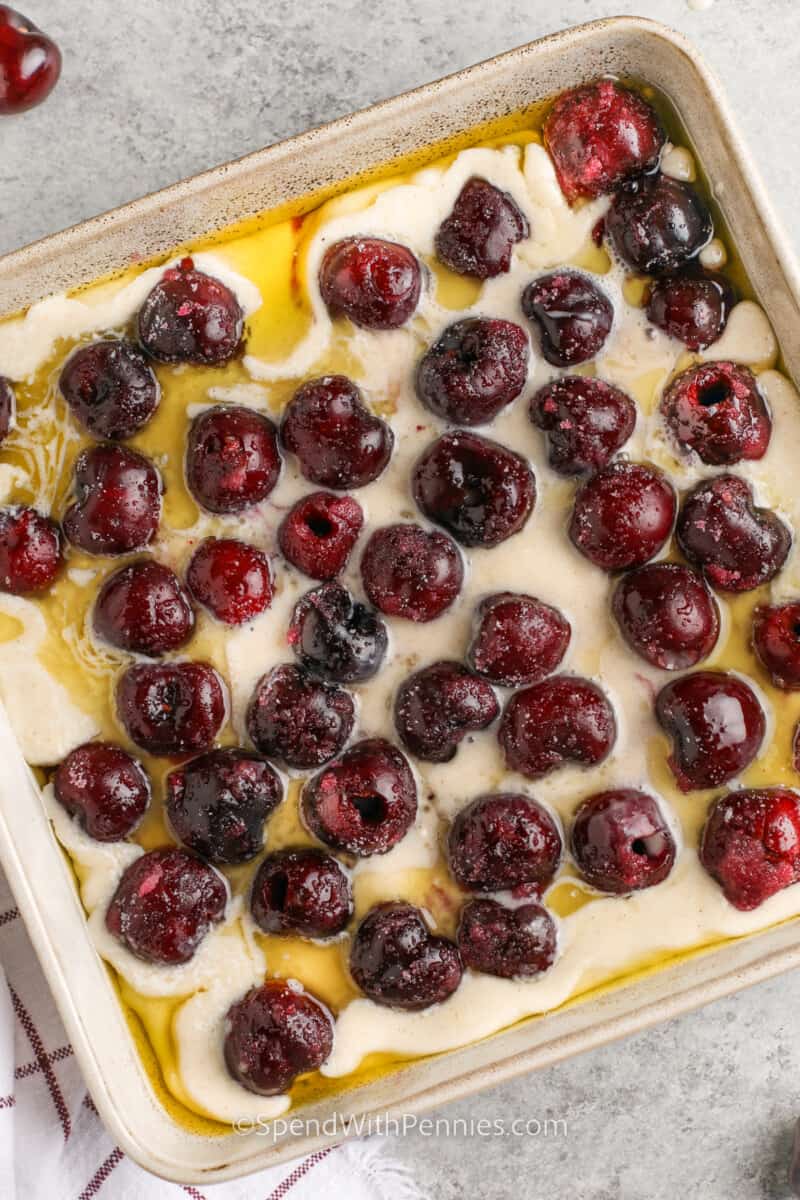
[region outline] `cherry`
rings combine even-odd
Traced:
[[[661,274],[677,271],[695,258],[713,237],[713,223],[710,215],[699,195],[687,184],[664,175],[658,174],[638,181],[635,187],[616,193],[606,219],[606,228],[617,255],[630,267],[642,274]]]
[[[228,405],[211,408],[193,420],[187,441],[186,460],[186,478],[189,489],[200,506],[214,513],[227,514],[238,513],[264,500],[273,490],[280,474],[281,463],[274,426],[268,418],[243,406]]]
[[[535,903],[528,903],[512,909],[490,899],[471,899],[463,906],[457,936],[458,946],[464,965],[473,970],[502,978],[527,978],[541,974],[554,964],[557,952],[557,932],[554,920],[545,908]]]
[[[60,75],[62,61],[60,52],[55,43],[24,16],[6,5],[0,5],[0,116],[21,113],[43,102],[54,88]]]
[[[325,376],[306,382],[297,390],[285,411],[281,426],[281,435],[284,446],[298,458],[301,471],[305,478],[318,486],[340,490],[365,486],[380,476],[390,459],[394,443],[394,436],[389,426],[366,407],[358,387],[345,376]]]
[[[423,404],[438,416],[455,424],[473,426],[490,422],[521,393],[526,381],[530,348],[526,332],[518,324],[497,318],[474,317],[463,319],[447,327],[421,359],[416,373],[416,392]]]
[[[724,277],[700,272],[691,272],[655,280],[648,291],[647,316],[652,323],[686,345],[689,350],[696,351],[702,350],[717,340],[725,329],[734,300],[733,289]]]
[[[695,665],[710,654],[716,643],[719,632],[719,611],[716,602],[699,575],[687,567],[673,563],[659,562],[641,567],[628,573],[621,578],[614,592],[612,610],[623,636],[632,649],[653,666],[666,670],[683,670]]]
[[[574,476],[593,472],[607,465],[633,433],[636,421],[636,406],[632,399],[623,391],[597,378],[567,375],[551,381],[536,393],[530,402],[530,416],[532,423],[547,434],[548,460],[551,468],[563,476]]]
[[[127,838],[140,823],[150,801],[151,791],[148,777],[141,764],[118,745],[102,742],[88,742],[73,749],[58,767],[53,778],[54,794],[60,804],[95,841],[113,842]]]
[[[192,258],[186,257],[175,266],[166,269],[161,279],[148,295],[138,315],[138,338],[147,353],[161,362],[216,366],[226,363],[240,351],[243,337],[244,315],[235,293],[221,281],[195,269]]]
[[[173,965],[189,962],[210,929],[222,921],[227,906],[228,890],[225,880],[215,869],[188,851],[172,846],[152,850],[143,854],[126,868],[107,909],[105,923],[108,931],[138,958],[154,964]]]
[[[321,767],[341,751],[352,731],[355,717],[355,703],[348,692],[311,678],[294,665],[280,664],[259,681],[247,711],[247,731],[253,743],[262,753],[285,763],[288,767],[304,770]]]
[[[0,508],[0,592],[22,595],[44,592],[53,584],[62,564],[60,529],[53,521],[31,508],[23,506]]]
[[[587,767],[597,765],[607,757],[616,739],[617,729],[613,708],[601,689],[591,681],[574,676],[560,675],[543,681],[514,694],[509,701],[501,720],[498,736],[508,767],[532,779],[540,778],[571,762]]]
[[[59,388],[64,399],[75,417],[85,429],[98,438],[121,439],[130,437],[144,426],[154,414],[160,399],[160,387],[155,374],[141,350],[133,343],[117,339],[107,339],[82,346],[67,359],[59,377]]]
[[[451,871],[461,888],[482,892],[498,892],[532,885],[541,891],[552,882],[560,864],[562,853],[562,838],[555,821],[545,808],[529,796],[519,793],[497,793],[479,797],[458,813],[450,829],[447,846]]]
[[[269,561],[266,555],[254,546],[238,540],[210,538],[202,542],[195,551],[187,569],[187,583],[194,597],[218,620],[231,626],[238,626],[248,622],[269,608],[274,595]]]
[[[769,444],[772,424],[766,404],[758,388],[756,378],[748,368],[724,360],[696,365],[683,372],[668,386],[661,400],[661,412],[668,427],[680,446],[696,452],[703,462],[712,465],[723,466],[764,457]]]
[[[632,788],[623,788],[594,794],[582,803],[574,818],[571,837],[571,847],[578,869],[585,880],[600,891],[622,895],[653,886],[663,881],[672,869],[676,855],[675,840],[656,800],[646,793]]]
[[[387,852],[403,838],[415,820],[417,808],[417,791],[412,772],[403,754],[389,742],[379,738],[371,738],[356,743],[305,785],[301,799],[301,814],[305,824],[312,834],[331,847],[364,857]]]
[[[453,759],[461,742],[468,734],[486,728],[499,714],[499,706],[492,687],[458,663],[441,661],[417,671],[402,683],[397,693],[394,711],[395,727],[405,748],[419,759],[431,762],[447,762]]]
[[[675,492],[667,478],[654,467],[630,462],[612,462],[582,484],[576,495],[569,531],[570,538],[577,549],[596,566],[608,571],[627,569],[645,563],[661,550],[671,533],[677,506]]]
[[[352,916],[353,902],[350,880],[341,866],[333,857],[315,848],[283,849],[267,856],[260,865],[254,880],[250,902],[253,918],[260,929],[269,934],[298,936],[321,939],[333,937],[342,932]]]
[[[124,651],[156,657],[185,645],[192,635],[195,623],[194,612],[189,598],[176,575],[166,566],[153,560],[144,560],[124,566],[105,579],[96,599],[93,614],[93,628],[96,635],[109,644]]]
[[[678,519],[676,531],[679,546],[690,563],[701,569],[709,582],[719,590],[736,593],[751,590],[773,579],[781,569],[791,548],[792,536],[787,526],[772,511],[754,506],[751,486],[743,479],[727,473],[699,483],[686,496]]]
[[[300,665],[307,671],[333,683],[361,682],[372,677],[379,669],[387,651],[388,637],[385,625],[375,613],[359,602],[339,583],[329,582],[305,594],[295,607],[287,637]]]
[[[226,694],[221,679],[213,668],[206,663],[177,661],[163,664],[138,664],[128,667],[117,682],[116,700],[119,717],[130,738],[143,749],[155,755],[177,755],[198,753],[210,748],[227,715]]]
[[[14,426],[15,416],[15,396],[14,391],[9,380],[0,375],[0,445]]]
[[[713,671],[698,671],[672,681],[662,688],[656,699],[656,716],[663,730],[672,740],[673,750],[667,761],[681,791],[716,787],[741,773],[756,758],[764,738],[766,725],[764,712],[752,688],[743,680],[731,674]]]
[[[785,691],[800,690],[800,603],[794,602],[781,605],[757,607],[754,612],[752,642],[756,655],[769,674],[773,685]]]
[[[319,282],[322,299],[333,317],[346,316],[356,325],[373,330],[394,329],[406,323],[416,310],[421,290],[421,267],[414,254],[405,246],[376,238],[348,238],[334,244],[326,252],[320,268]]]
[[[471,668],[494,684],[512,687],[539,681],[557,669],[565,654],[571,638],[571,626],[560,611],[531,596],[505,592],[489,596],[482,601],[476,612],[476,628],[467,656]]]
[[[604,293],[589,276],[577,271],[562,269],[534,280],[524,290],[521,301],[523,313],[539,328],[542,355],[548,363],[558,367],[569,367],[591,360],[601,351],[612,328],[614,313],[612,304]]]
[[[456,599],[463,581],[463,562],[456,546],[448,536],[439,532],[429,532],[414,524],[395,524],[378,529],[370,536],[361,561],[362,582],[370,602],[384,614],[420,622],[430,621],[442,614]]]
[[[463,431],[443,435],[426,450],[416,464],[412,478],[412,488],[415,499],[423,513],[432,521],[442,526],[463,545],[492,547],[507,539],[522,528],[533,510],[536,498],[535,478],[527,462],[518,454],[475,433]]]
[[[316,492],[302,498],[292,508],[280,526],[278,536],[280,548],[287,561],[299,571],[317,580],[331,580],[344,570],[362,528],[364,519],[362,506],[351,496],[338,496],[328,492]]]
[[[63,520],[63,529],[70,542],[91,555],[120,555],[144,548],[155,536],[160,522],[162,484],[158,472],[149,460],[137,452],[112,444],[100,444],[83,450],[76,460],[74,472],[75,502],[68,508]]]
[[[750,911],[784,888],[800,880],[800,796],[792,789],[776,787],[755,790],[743,789],[719,797],[713,804],[701,839],[700,860],[705,868],[719,883],[728,901],[739,910]]]
[[[388,902],[373,907],[359,926],[353,939],[350,958],[350,970],[356,985],[375,1003],[409,1011],[418,1011],[442,1002],[456,990],[461,980],[463,970],[458,949],[449,939],[431,934],[421,911],[410,904],[402,902]]]
[[[268,980],[261,985],[253,988],[230,1008],[226,1016],[223,1049],[227,1070],[236,1081],[255,1094],[271,1096],[287,1092],[296,1078],[321,1067],[331,1053],[333,1042],[333,1024],[329,1013],[318,1000],[295,984],[274,980]]]
[[[509,271],[513,246],[530,235],[528,222],[510,195],[478,177],[472,177],[463,186],[448,217],[442,223],[435,236],[436,257],[454,272],[483,279],[491,278]]]

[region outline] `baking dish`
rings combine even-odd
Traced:
[[[420,162],[467,131],[530,106],[536,100],[603,72],[646,79],[674,100],[691,140],[704,146],[702,158],[744,264],[789,358],[785,365],[796,376],[800,367],[790,333],[799,316],[797,270],[782,245],[767,203],[746,162],[711,80],[679,37],[646,21],[621,19],[593,24],[531,45],[400,98],[202,176],[0,260],[0,310],[11,312],[52,292],[77,285],[127,265],[132,258],[149,259],[263,209],[302,211],[336,188],[397,158]],[[540,1021],[531,1021],[474,1046],[402,1068],[390,1075],[303,1110],[302,1117],[319,1122],[320,1136],[272,1141],[254,1134],[200,1138],[170,1119],[153,1093],[112,986],[87,937],[73,883],[50,832],[31,777],[4,721],[0,733],[6,767],[0,787],[0,856],[50,982],[99,1111],[123,1149],[149,1169],[183,1182],[226,1179],[341,1138],[341,1125],[327,1137],[321,1130],[331,1115],[417,1111],[644,1026],[796,964],[800,954],[794,922],[682,962],[611,992],[587,998]]]

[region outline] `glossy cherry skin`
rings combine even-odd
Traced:
[[[673,380],[662,397],[660,408],[663,417],[674,438],[682,448],[693,451],[708,465],[725,466],[744,460],[757,460],[765,455],[770,441],[772,422],[755,377],[747,367],[723,360],[694,365]]]
[[[557,953],[557,930],[553,918],[543,906],[531,902],[511,909],[491,899],[470,899],[462,909],[457,938],[458,947],[464,965],[472,970],[502,978],[529,978],[543,973],[554,963]]]
[[[617,193],[606,218],[606,229],[615,251],[625,264],[641,274],[657,275],[677,271],[693,260],[713,237],[713,221],[700,196],[687,184],[664,175],[658,174],[638,181],[635,187]]]
[[[281,436],[284,446],[296,456],[303,476],[317,486],[340,490],[363,487],[380,476],[390,460],[395,438],[389,426],[366,407],[360,391],[354,383],[344,376],[324,376],[305,383],[297,390],[285,411],[281,426]]]
[[[125,870],[107,909],[105,921],[107,930],[138,958],[153,964],[176,965],[190,961],[209,930],[222,921],[227,906],[228,890],[225,880],[214,868],[186,850],[171,846],[152,850],[135,859]]]
[[[570,763],[587,767],[597,765],[607,757],[617,737],[616,719],[610,703],[601,689],[591,681],[574,676],[560,675],[545,680],[514,694],[508,702],[499,726],[498,737],[508,767],[532,779],[540,778]]]
[[[724,331],[734,300],[733,290],[725,277],[698,272],[679,274],[656,279],[648,291],[647,316],[652,323],[686,345],[689,350],[696,351],[704,349],[718,339]]]
[[[75,502],[68,508],[63,520],[63,528],[68,540],[90,555],[118,555],[142,549],[152,541],[158,529],[161,512],[161,479],[153,464],[145,457],[129,449],[111,444],[100,444],[82,451],[75,463],[74,480]]]
[[[800,690],[800,601],[781,605],[756,607],[753,616],[752,646],[759,660],[768,673],[774,686],[787,691]]]
[[[419,526],[410,524],[397,524],[378,529],[370,536],[361,561],[362,582],[370,602],[384,614],[419,622],[427,622],[441,615],[456,599],[463,581],[463,561],[454,543],[445,533],[426,531]]]
[[[270,607],[273,596],[272,577],[268,557],[253,545],[231,538],[210,538],[201,543],[194,553],[187,569],[187,582],[193,596],[218,620],[230,626],[242,625],[252,620]]]
[[[174,572],[161,563],[148,559],[124,566],[105,579],[96,599],[93,612],[93,629],[95,634],[108,644],[125,651],[156,657],[181,647],[191,638],[195,623],[194,612],[189,597]]]
[[[530,416],[532,423],[547,434],[548,464],[559,474],[570,477],[591,473],[607,465],[633,433],[636,421],[636,406],[630,397],[619,389],[597,378],[567,375],[551,381],[536,393],[530,402]]]
[[[577,493],[569,528],[569,535],[577,550],[597,566],[607,571],[622,570],[644,564],[663,548],[672,531],[677,505],[674,489],[666,477],[654,467],[628,462],[612,462],[582,484]]]
[[[343,748],[352,731],[355,718],[355,706],[352,696],[344,690],[315,679],[291,664],[280,664],[259,681],[247,711],[247,729],[253,744],[263,753],[284,763],[289,767],[301,770],[315,769],[334,758]]]
[[[267,856],[260,865],[253,883],[250,902],[253,918],[261,930],[270,934],[322,939],[334,937],[345,929],[353,913],[352,889],[349,878],[337,860],[319,849],[303,847],[295,849],[285,849]]]
[[[54,42],[21,14],[8,6],[0,4],[0,116],[19,114],[43,102],[54,88],[60,76],[62,61],[60,51]]]
[[[435,248],[438,259],[456,273],[486,279],[508,272],[514,245],[529,235],[528,221],[510,195],[481,178],[472,176],[463,186],[449,215],[438,229],[435,238]]]
[[[719,883],[728,901],[739,910],[750,911],[784,888],[800,880],[800,796],[792,789],[776,787],[753,790],[738,790],[719,797],[712,806],[701,840],[700,859],[704,867]]]
[[[273,490],[280,474],[281,464],[275,428],[270,420],[256,411],[237,405],[224,405],[207,410],[193,421],[187,441],[186,458],[186,478],[189,489],[200,506],[209,511],[222,514],[238,513],[264,500]]]
[[[305,594],[296,605],[287,635],[287,640],[303,669],[332,683],[362,682],[376,674],[384,659],[388,644],[388,634],[385,625],[375,613],[359,602],[339,583],[329,582]]]
[[[412,772],[403,754],[392,744],[380,738],[370,738],[357,743],[307,783],[301,796],[301,815],[306,826],[314,836],[329,846],[361,857],[386,853],[405,836],[415,819],[417,808],[417,791]]]
[[[476,799],[458,813],[448,834],[447,851],[451,871],[461,887],[471,891],[496,892],[532,885],[543,891],[553,880],[560,864],[562,855],[562,838],[556,822],[544,807],[526,794],[509,792],[485,795]]]
[[[175,266],[168,268],[147,297],[138,315],[138,336],[141,344],[150,356],[164,363],[187,363],[212,366],[223,365],[239,353],[242,343],[245,316],[234,292],[219,280],[196,269],[191,258],[185,258]]]
[[[487,597],[480,604],[476,612],[474,636],[467,653],[468,663],[476,672],[497,685],[514,687],[539,681],[557,669],[564,657],[571,638],[571,626],[560,611],[534,597],[506,592]]]
[[[395,727],[405,748],[417,758],[430,762],[447,762],[453,759],[462,740],[470,734],[488,727],[499,713],[498,701],[490,684],[473,674],[459,663],[441,661],[417,671],[401,684],[396,696],[394,712]]]
[[[138,664],[128,667],[117,682],[116,701],[119,718],[132,741],[145,750],[156,755],[178,755],[198,753],[211,747],[226,718],[227,707],[225,690],[218,674],[209,664],[195,662],[171,662],[162,664]]]
[[[612,602],[612,611],[622,634],[629,646],[651,665],[666,670],[684,670],[697,664],[709,655],[715,646],[719,632],[719,611],[716,602],[699,575],[687,567],[673,563],[658,562],[646,565],[625,574],[616,586]]]
[[[89,433],[100,439],[122,439],[130,437],[144,426],[154,414],[160,399],[160,387],[156,376],[145,355],[134,343],[117,339],[106,339],[83,346],[70,355],[62,369],[59,380],[59,390],[74,416]]]
[[[31,508],[23,506],[0,508],[0,591],[17,595],[24,595],[44,592],[52,585],[62,565],[61,538],[58,526],[51,520]]]
[[[574,818],[571,834],[571,847],[578,869],[585,880],[600,891],[621,895],[653,886],[663,881],[672,869],[676,855],[675,840],[656,800],[650,794],[631,788],[624,788],[593,794],[582,803]]]
[[[446,328],[420,361],[416,376],[416,392],[423,404],[435,414],[456,425],[475,426],[490,422],[521,393],[526,381],[530,348],[527,334],[518,324],[497,318],[474,317],[463,319]]]
[[[265,1096],[280,1095],[287,1092],[297,1077],[320,1068],[329,1056],[333,1046],[333,1023],[327,1009],[309,993],[292,984],[277,980],[269,980],[253,988],[229,1009],[225,1019],[223,1051],[228,1073],[248,1091]]]
[[[13,427],[15,420],[15,393],[9,380],[0,375],[0,445],[4,440]]]
[[[325,581],[335,578],[344,570],[362,528],[364,519],[362,507],[352,496],[340,496],[327,492],[316,492],[300,499],[292,508],[280,526],[278,536],[280,549],[287,561],[298,570],[314,579]]]
[[[717,671],[700,671],[675,679],[660,690],[656,702],[656,716],[662,728],[671,739],[673,748],[668,763],[681,791],[716,787],[739,775],[754,759],[760,750],[766,730],[765,714],[753,689],[737,676]]]
[[[375,238],[347,238],[334,244],[326,252],[320,268],[319,281],[322,298],[332,316],[345,316],[358,326],[373,330],[394,329],[406,323],[416,310],[421,290],[422,274],[419,262],[409,249],[396,243]]]
[[[612,328],[614,314],[612,305],[608,298],[589,276],[577,271],[562,269],[534,280],[524,290],[521,302],[523,312],[539,329],[541,353],[547,362],[558,367],[570,367],[593,359],[601,350]]]
[[[420,1011],[444,1000],[456,990],[461,980],[463,969],[457,947],[449,939],[431,934],[420,910],[405,902],[388,902],[373,907],[356,930],[351,947],[350,970],[356,984],[368,998],[380,1005],[411,1011]]]
[[[709,583],[718,590],[736,593],[751,590],[773,579],[783,566],[792,544],[792,535],[787,526],[770,510],[755,506],[750,485],[744,479],[726,474],[701,482],[690,491],[684,500],[676,527],[677,540],[682,552],[693,565],[701,569]]]
[[[114,842],[128,837],[140,823],[150,801],[151,791],[149,779],[141,764],[117,744],[103,742],[88,742],[72,750],[58,767],[53,778],[54,794],[60,804],[95,841]]]

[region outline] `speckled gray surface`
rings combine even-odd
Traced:
[[[65,75],[56,95],[45,107],[3,124],[0,151],[0,251],[7,250],[208,166],[561,27],[623,12],[659,18],[689,34],[724,79],[744,133],[785,222],[799,244],[795,191],[800,179],[800,149],[796,134],[800,4],[795,0],[719,0],[707,11],[693,11],[681,0],[430,0],[271,0],[139,0],[125,5],[99,0],[18,0],[31,17],[57,37],[65,53]],[[561,1118],[567,1131],[540,1137],[405,1137],[395,1147],[433,1200],[676,1200],[776,1200],[787,1196],[786,1165],[792,1120],[800,1114],[800,975],[794,973],[644,1034],[452,1106],[441,1115],[473,1120]]]

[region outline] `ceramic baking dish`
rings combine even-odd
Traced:
[[[800,380],[800,275],[735,129],[717,83],[680,35],[644,19],[618,18],[585,25],[530,44],[415,91],[201,175],[0,259],[0,314],[11,313],[51,293],[87,282],[137,260],[149,259],[254,213],[295,203],[299,212],[347,181],[399,156],[425,159],[427,147],[528,107],[538,99],[606,72],[646,80],[671,97],[700,156],[745,267],[783,345],[786,370]],[[343,1135],[288,1137],[275,1142],[256,1133],[203,1137],[189,1132],[166,1113],[153,1092],[110,979],[88,937],[73,878],[51,831],[33,778],[23,760],[4,714],[0,714],[0,857],[99,1113],[122,1149],[149,1170],[183,1183],[212,1182],[231,1178],[319,1148]],[[648,1026],[800,964],[800,919],[726,944],[461,1049],[404,1066],[392,1074],[301,1110],[321,1124],[335,1112],[343,1115],[416,1113]]]

